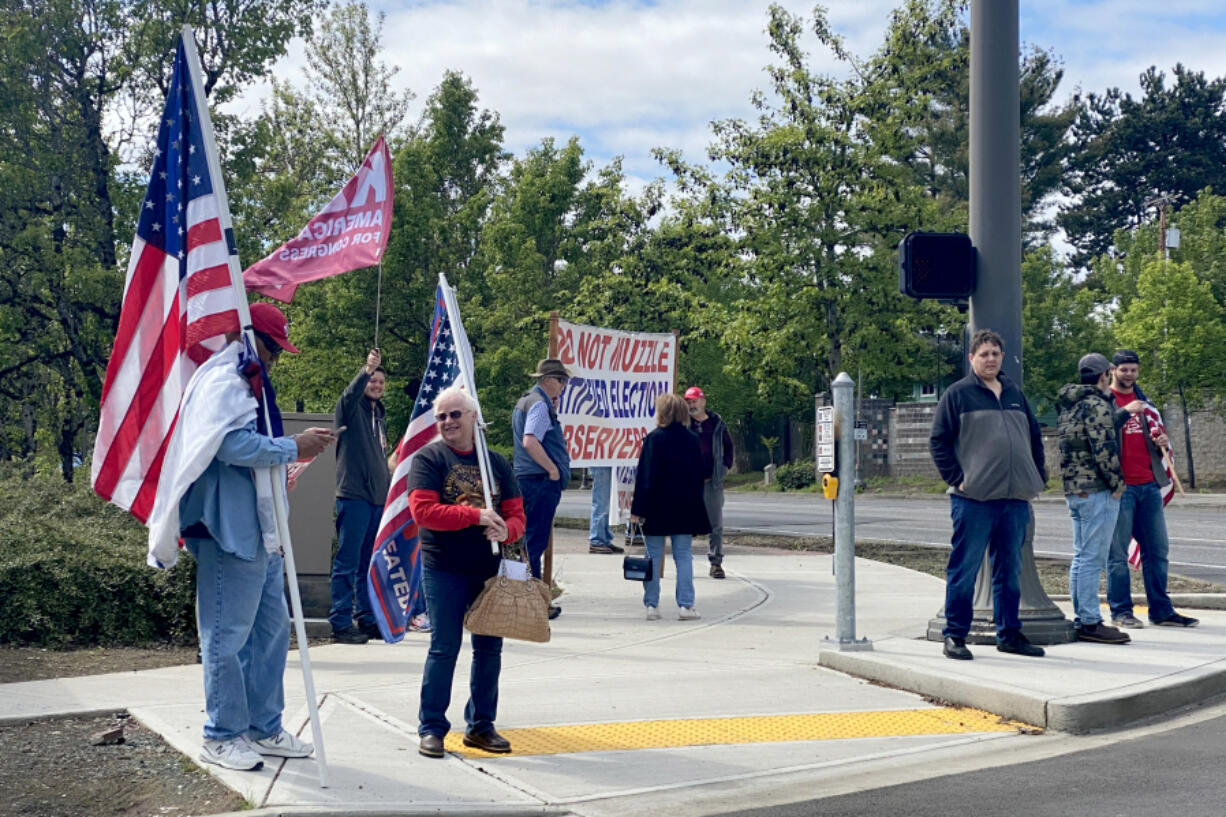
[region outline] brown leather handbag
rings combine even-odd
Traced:
[[[526,579],[516,579],[508,575],[506,565],[508,560],[504,558],[497,574],[487,580],[482,590],[465,615],[464,626],[472,633],[541,643],[549,641],[551,636],[548,615],[551,599],[550,588],[541,580],[530,576]],[[526,556],[521,548],[521,560],[526,564]]]

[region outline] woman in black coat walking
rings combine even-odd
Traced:
[[[653,576],[644,585],[644,602],[647,620],[659,620],[660,580],[666,536],[670,536],[676,575],[675,596],[681,620],[696,620],[701,617],[695,607],[692,561],[692,540],[694,535],[710,533],[710,524],[703,500],[703,473],[699,439],[689,428],[689,413],[684,401],[678,394],[661,394],[656,401],[657,428],[644,438],[636,474],[635,489],[631,506],[631,521],[642,523],[646,548],[653,561]]]

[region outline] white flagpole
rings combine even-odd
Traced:
[[[455,291],[450,287],[444,273],[439,274],[439,286],[442,291],[450,325],[455,343],[461,378],[465,388],[477,404],[477,420],[474,432],[474,440],[482,482],[485,507],[497,512],[492,506],[491,475],[492,471],[485,436],[485,423],[476,391],[472,368],[473,362],[470,355],[471,349],[461,321],[455,297]],[[500,553],[499,544],[491,540],[492,553]]]
[[[256,348],[249,310],[221,168],[200,72],[201,65],[192,28],[185,24],[182,34],[196,107],[193,114],[199,117],[208,165],[218,203],[220,223],[229,249],[228,264],[232,286],[235,292],[241,327],[252,347]],[[295,563],[285,510],[285,467],[279,466],[273,478],[274,504],[278,536],[284,555],[284,561],[290,592],[293,617],[313,737],[320,787],[327,788],[326,756],[310,661]],[[265,406],[265,422],[270,431],[267,402]]]

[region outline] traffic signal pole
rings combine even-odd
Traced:
[[[978,254],[977,283],[969,304],[969,332],[983,328],[995,330],[1004,340],[1003,373],[1019,386],[1023,386],[1022,341],[1020,154],[1019,31],[1017,0],[971,0],[969,233]],[[1066,643],[1074,639],[1073,626],[1045,593],[1038,578],[1033,549],[1034,519],[1032,511],[1023,546],[1020,576],[1021,594],[1019,609],[1025,635],[1035,644]],[[972,643],[995,642],[990,568],[986,557],[977,578],[972,627],[967,640]],[[944,621],[943,614],[929,621],[928,639],[940,641]]]

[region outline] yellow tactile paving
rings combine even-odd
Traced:
[[[989,732],[1004,732],[1034,728],[1018,722],[1006,721],[991,713],[969,708],[931,708],[924,709],[699,719],[619,722],[501,730],[502,734],[510,741],[517,756],[718,745]],[[445,738],[445,749],[468,757],[494,757],[488,753],[462,745],[462,733],[452,732]]]

